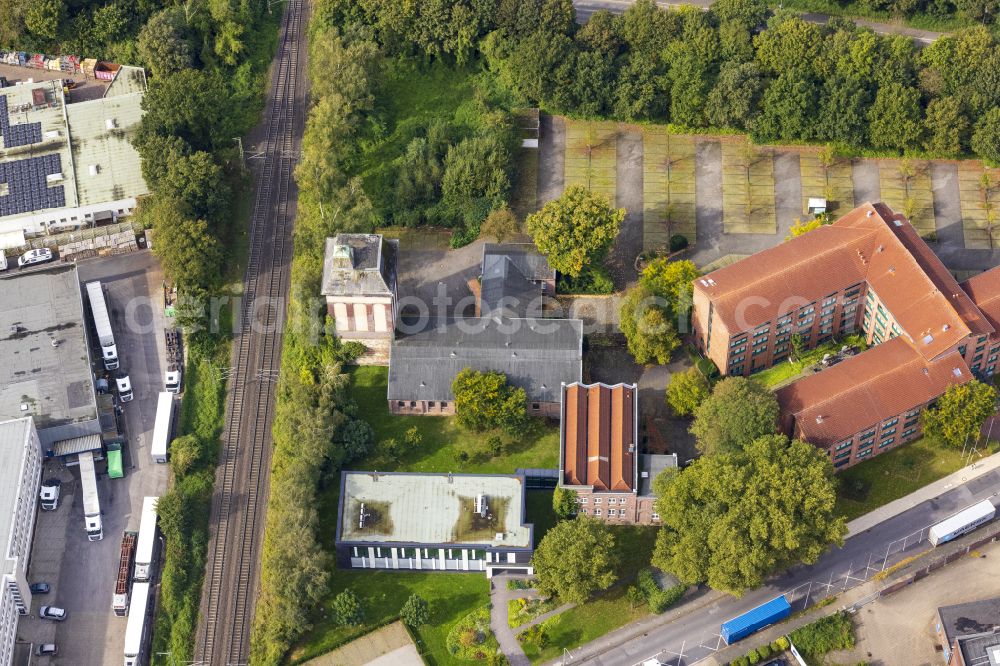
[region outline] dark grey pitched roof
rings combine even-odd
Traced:
[[[384,240],[380,234],[340,234],[333,238],[327,238],[324,256],[323,280],[321,293],[326,296],[376,296],[393,294],[396,286],[396,259],[398,252],[398,240]]]
[[[506,257],[512,262],[527,280],[541,280],[552,279],[554,276],[545,256],[540,254],[533,243],[521,243],[499,244],[487,243],[484,247],[484,264],[489,257]]]
[[[483,317],[493,314],[513,317],[536,316],[540,315],[542,288],[538,281],[554,278],[545,257],[538,253],[533,244],[486,244],[484,248],[480,304]]]
[[[504,372],[511,384],[525,389],[529,400],[543,402],[559,402],[561,384],[580,381],[582,373],[582,324],[581,320],[524,318],[505,319],[484,317],[454,321],[397,339],[392,347],[388,387],[388,400],[454,400],[450,385],[458,372],[467,367]]]

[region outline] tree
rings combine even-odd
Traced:
[[[768,14],[768,5],[760,0],[716,0],[711,6],[711,11],[722,21],[736,21],[750,31],[763,23]]]
[[[155,78],[167,77],[191,66],[193,61],[192,51],[188,38],[183,7],[168,7],[151,16],[140,32],[137,41],[137,47],[143,62]]]
[[[625,337],[629,351],[638,363],[645,364],[655,361],[664,365],[668,363],[672,354],[681,344],[675,326],[671,323],[670,314],[664,299],[658,298],[647,288],[640,284],[628,292],[622,302],[620,310],[620,328]]]
[[[428,602],[417,594],[411,594],[400,610],[400,616],[406,625],[413,627],[418,627],[428,623],[431,615]]]
[[[727,377],[715,386],[710,396],[701,403],[694,411],[695,418],[690,430],[697,440],[699,450],[706,455],[714,455],[738,452],[755,439],[775,433],[780,410],[774,394],[757,382],[744,377]]]
[[[219,74],[202,70],[185,69],[173,75],[160,79],[150,86],[142,101],[142,107],[145,111],[136,140],[141,155],[145,157],[145,138],[151,135],[177,135],[195,150],[209,150],[232,142],[232,115],[228,100],[229,94],[225,83]]]
[[[743,451],[701,458],[665,484],[656,484],[660,492],[655,507],[663,523],[654,551],[653,564],[672,573],[685,584],[707,583],[712,588],[740,596],[744,590],[760,586],[768,575],[793,563],[814,563],[831,544],[840,544],[847,529],[843,518],[836,515],[836,484],[829,459],[816,447],[797,440],[790,442],[782,435],[769,434],[749,442]]]
[[[697,408],[711,393],[709,382],[698,368],[693,367],[683,372],[673,374],[666,390],[666,402],[678,416],[691,416]]]
[[[832,223],[832,220],[825,216],[818,216],[812,220],[803,221],[800,219],[796,219],[789,229],[789,234],[785,239],[786,241],[803,235],[809,232],[817,229],[821,227]]]
[[[959,12],[976,22],[983,23],[993,22],[1000,13],[1000,3],[996,0],[956,0],[955,4]]]
[[[135,216],[144,227],[153,229],[154,237],[153,250],[162,263],[163,269],[169,280],[183,288],[206,288],[212,286],[221,274],[222,248],[204,220],[185,217],[181,211],[181,206],[169,198],[151,197],[142,202]]]
[[[24,19],[25,27],[33,34],[43,40],[51,41],[56,39],[59,27],[66,14],[66,8],[63,0],[34,0],[26,4]]]
[[[980,435],[980,430],[985,420],[996,413],[997,392],[992,386],[974,380],[964,384],[950,386],[932,408],[925,409],[922,415],[922,426],[925,435],[953,448],[962,448],[971,441],[976,441]]]
[[[730,127],[740,129],[747,129],[757,109],[763,85],[758,65],[752,62],[736,63],[726,62],[721,68],[714,87],[708,94],[705,112],[708,122],[717,127]]]
[[[894,82],[879,87],[874,103],[868,113],[870,123],[869,132],[872,144],[877,147],[903,150],[917,146],[921,133],[921,118],[920,95],[917,88]]]
[[[363,624],[364,620],[364,612],[360,602],[352,589],[349,588],[336,595],[332,603],[332,609],[337,623],[342,626],[357,626]]]
[[[761,104],[761,112],[754,122],[753,133],[755,137],[767,141],[780,140],[799,140],[812,137],[814,123],[813,119],[817,105],[817,89],[814,79],[806,67],[800,65],[781,72],[776,80],[770,84],[764,94]]]
[[[966,140],[969,124],[967,119],[962,111],[960,102],[954,97],[942,97],[933,99],[928,104],[924,125],[926,138],[924,142],[925,149],[940,156],[955,157],[961,154]]]
[[[560,519],[568,519],[573,517],[577,514],[578,508],[576,491],[559,486],[557,486],[553,494],[553,510]]]
[[[565,603],[584,603],[592,594],[608,589],[617,579],[613,564],[617,560],[614,556],[615,540],[610,530],[603,522],[587,517],[580,517],[575,520],[559,522],[547,532],[533,555],[532,563],[537,575],[537,588],[546,595],[558,595]]]
[[[503,243],[507,240],[515,235],[519,232],[519,223],[516,215],[508,208],[504,207],[491,212],[482,224],[480,230],[482,236],[492,237],[499,243]]]
[[[188,155],[175,155],[168,165],[165,176],[158,181],[158,193],[183,205],[184,213],[191,217],[217,222],[223,220],[228,209],[230,200],[230,191],[222,170],[210,153],[201,150]]]
[[[344,461],[353,461],[364,457],[370,453],[374,440],[374,431],[366,421],[359,419],[354,419],[347,422],[341,430],[340,437],[344,451]]]
[[[560,272],[573,277],[578,277],[585,267],[602,261],[615,238],[625,215],[625,210],[611,208],[606,197],[590,192],[582,187],[569,187],[558,199],[549,202],[540,211],[528,216],[525,227],[534,240],[540,252],[547,256],[550,266]]]
[[[670,261],[666,258],[658,258],[653,260],[644,268],[640,277],[640,284],[651,292],[655,296],[666,301],[671,312],[678,315],[686,315],[690,308],[693,300],[693,282],[699,277],[700,272],[695,264],[689,260]]]
[[[857,146],[864,145],[866,141],[868,120],[866,113],[870,103],[870,98],[861,79],[835,76],[828,79],[824,82],[820,98],[820,108],[816,124],[815,137],[825,140],[834,141]]]
[[[460,424],[474,431],[482,431],[500,427],[512,435],[517,435],[527,422],[526,405],[526,395],[523,388],[516,388],[508,384],[506,375],[500,372],[480,372],[466,367],[457,374],[452,384],[452,390],[455,396],[456,415]]]
[[[1000,165],[1000,108],[994,108],[988,112],[977,121],[971,142],[972,149],[984,160],[994,166]]]

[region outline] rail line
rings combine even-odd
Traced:
[[[210,518],[210,536],[195,651],[196,664],[247,664],[250,632],[259,581],[259,561],[270,472],[271,444],[270,432],[274,408],[274,382],[280,364],[281,340],[289,278],[289,247],[295,207],[293,172],[296,161],[296,118],[298,67],[304,0],[288,0],[281,26],[265,123],[264,155],[255,182],[256,192],[251,216],[249,257],[244,277],[244,291],[232,353],[232,371],[227,399],[227,412]]]

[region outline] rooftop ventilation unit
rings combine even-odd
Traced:
[[[488,514],[488,510],[487,497],[483,494],[477,494],[475,501],[475,512],[481,516],[481,517],[486,518]]]
[[[63,180],[63,175],[60,171],[59,172],[46,175],[46,182],[49,183],[58,182]]]
[[[365,504],[361,503],[360,509],[359,522],[359,529],[363,529],[365,526],[365,520],[371,516],[371,514],[365,512]]]
[[[109,118],[105,120],[107,130],[112,130],[117,128],[117,121],[113,118]]]
[[[495,540],[498,541],[503,541],[505,537],[505,533],[503,532],[499,532],[495,534]]]
[[[89,176],[97,176],[100,171],[99,165],[95,164],[91,164],[88,168]]]
[[[929,344],[934,341],[933,340],[933,336],[930,334],[928,334],[923,337],[923,343],[925,344]]]
[[[962,374],[962,370],[958,367],[954,367],[956,368],[953,368],[953,375],[956,377],[961,377],[963,373]]]

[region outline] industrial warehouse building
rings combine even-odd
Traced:
[[[74,230],[131,213],[138,198],[149,191],[141,175],[140,158],[130,141],[138,128],[143,112],[141,106],[146,81],[141,69],[123,67],[101,99],[68,104],[60,81],[44,81],[8,87],[0,90],[0,133],[4,142],[0,161],[0,239],[4,248],[25,246],[26,239],[39,235]]]
[[[844,468],[920,436],[919,413],[952,385],[994,375],[1000,353],[1000,269],[995,269],[960,285],[907,221],[882,204],[864,204],[833,223],[694,280],[693,326],[697,346],[726,375],[748,375],[789,359],[795,335],[806,349],[849,334],[862,334],[871,349],[780,389],[776,394],[782,409],[781,426],[788,435],[801,438],[827,451],[836,469]]]
[[[54,455],[73,455],[88,450],[100,449],[102,426],[91,366],[82,297],[76,267],[72,265],[56,265],[45,269],[0,277],[0,359],[0,419],[33,418],[43,447]]]
[[[576,493],[579,514],[586,515],[611,523],[640,524],[657,524],[660,518],[655,511],[655,497],[652,491],[652,480],[665,469],[678,467],[676,454],[654,455],[641,453],[638,433],[639,421],[637,385],[624,384],[610,385],[600,383],[588,384],[575,383],[562,386],[562,408],[560,428],[560,460],[559,485]]]
[[[338,566],[345,568],[368,568],[398,570],[471,571],[485,572],[489,576],[500,570],[532,574],[533,526],[525,523],[525,480],[524,475],[354,472],[342,472],[336,544]]]
[[[3,587],[0,593],[0,664],[5,666],[12,663],[19,615],[30,612],[31,596],[27,578],[41,473],[41,450],[38,436],[31,418],[20,418],[0,422],[0,534],[5,535],[3,543]]]

